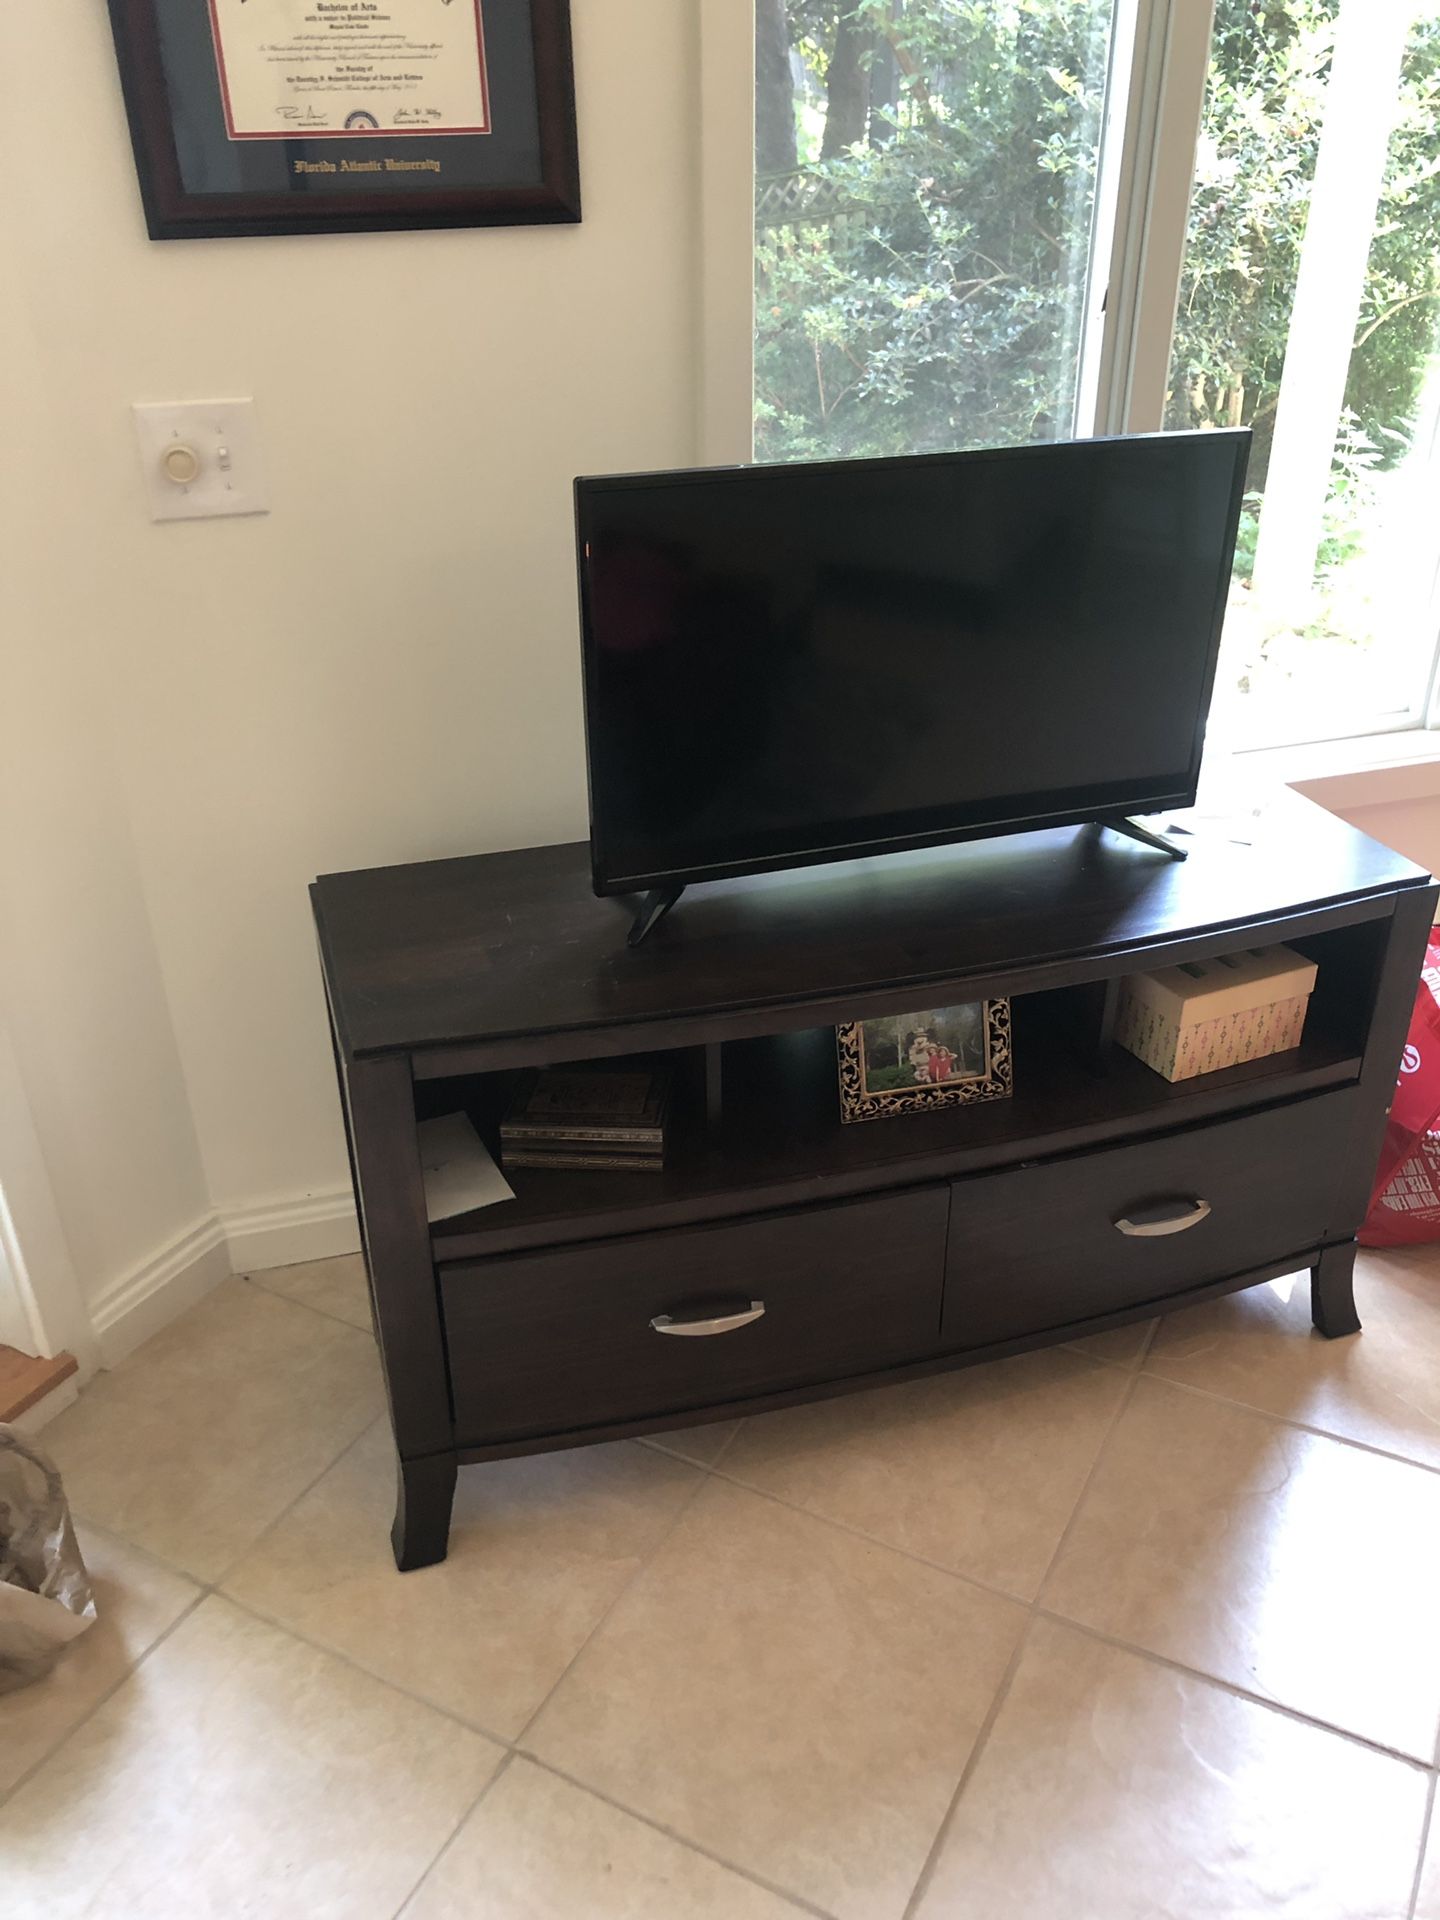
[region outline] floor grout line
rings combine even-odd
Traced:
[[[1151,1320],[1142,1343],[1140,1351],[1133,1365],[1133,1370],[1138,1373],[1143,1371],[1157,1341],[1161,1325],[1168,1316],[1161,1314]]]
[[[748,1416],[732,1416],[735,1422],[735,1430],[727,1436],[713,1460],[701,1461],[683,1452],[677,1447],[666,1443],[670,1429],[659,1434],[647,1434],[634,1436],[637,1443],[707,1472],[719,1464],[734,1443]],[[705,1426],[719,1423],[697,1423],[695,1430],[703,1430]]]
[[[533,1723],[634,1580],[645,1570],[638,1566],[519,1732],[512,1739],[461,1715],[368,1666],[342,1650],[318,1640],[247,1601],[211,1588],[199,1595],[190,1610],[211,1593],[258,1620],[472,1734],[482,1737],[502,1751],[504,1762],[439,1851],[443,1853],[510,1762],[519,1758],[539,1767],[741,1877],[824,1920],[831,1920],[830,1914],[791,1889],[769,1881],[600,1788],[580,1776],[574,1775],[521,1744]],[[651,1554],[658,1552],[703,1487],[703,1477],[687,1497],[670,1528],[657,1541]],[[440,1856],[438,1852],[425,1869],[427,1875]],[[414,1898],[419,1882],[406,1897],[407,1903]]]
[[[1432,1770],[1421,1827],[1418,1853],[1412,1880],[1410,1897],[1406,1909],[1406,1920],[1414,1920],[1415,1913],[1421,1888],[1431,1832],[1433,1827],[1433,1816],[1436,1793],[1436,1776]]]
[[[518,1751],[517,1740],[506,1737],[479,1722],[443,1705],[390,1676],[380,1672],[344,1650],[321,1640],[270,1613],[254,1603],[230,1592],[213,1589],[214,1596],[303,1645],[335,1660],[342,1665],[442,1718],[466,1732],[508,1752]]]
[[[1143,1371],[1137,1376],[1157,1384],[1175,1389],[1211,1403],[1234,1408],[1296,1431],[1425,1472],[1440,1477],[1440,1464],[1428,1462],[1406,1454],[1305,1422],[1244,1400],[1240,1400],[1157,1372]]]
[[[987,1748],[991,1734],[1007,1701],[1034,1628],[1036,1615],[1031,1611],[1026,1617],[1012,1654],[981,1724],[903,1910],[902,1920],[912,1920],[927,1893],[940,1859],[945,1849],[961,1799]]]
[[[820,1920],[833,1920],[831,1913],[797,1892],[729,1859],[651,1815],[632,1806],[554,1763],[530,1752],[522,1752],[518,1757],[642,1824],[677,1844]]]
[[[1261,1709],[1276,1714],[1321,1733],[1332,1735],[1384,1758],[1404,1764],[1414,1770],[1432,1774],[1435,1763],[1313,1715],[1270,1696],[1255,1692],[1227,1679],[1080,1621],[1037,1602],[1033,1610],[1037,1618],[1079,1633],[1086,1638],[1204,1684]]]
[[[439,1865],[491,1792],[510,1769],[516,1758],[514,1751],[510,1750],[504,1754],[496,1767],[440,1846],[420,1872],[410,1890],[394,1912],[391,1920],[402,1920],[431,1874]]]
[[[1038,1601],[1070,1535],[1112,1437],[1133,1398],[1140,1375],[1137,1369],[1131,1373],[1129,1384],[1120,1397],[1099,1440],[1089,1468],[1080,1487],[1070,1513],[1036,1589],[1037,1600],[1032,1603],[1012,1657],[959,1778],[906,1905],[903,1920],[910,1920],[924,1898],[948,1839],[964,1792],[978,1767],[1018,1670],[1039,1615]]]
[[[1041,1598],[1076,1526],[1080,1513],[1115,1434],[1133,1401],[1142,1377],[1138,1369],[1132,1373],[1129,1386],[1121,1396],[1103,1432],[1069,1515],[1037,1585],[1031,1607],[1038,1610]]]
[[[770,1490],[715,1467],[703,1469],[711,1478],[831,1529],[975,1588],[984,1593],[1022,1607],[1028,1607],[1033,1603],[1023,1595],[985,1579],[979,1575],[947,1565],[841,1520],[784,1497]]]
[[[260,1273],[241,1272],[232,1276],[274,1298],[285,1300],[290,1304],[301,1306],[327,1320],[339,1324],[348,1326],[353,1330],[375,1338],[373,1323],[360,1324],[341,1314],[333,1312],[310,1301],[266,1284]],[[285,1272],[286,1268],[261,1270],[260,1272]],[[332,1256],[338,1258],[345,1258],[350,1256]]]
[[[696,1467],[696,1484],[679,1504],[668,1526],[658,1533],[648,1552],[641,1556],[635,1568],[597,1619],[559,1675],[522,1726],[513,1743],[518,1750],[526,1752],[523,1743],[550,1701],[614,1612],[674,1534],[704,1488],[708,1470]]]
[[[1415,1920],[1415,1913],[1424,1878],[1427,1856],[1434,1831],[1434,1812],[1437,1790],[1437,1781],[1440,1777],[1440,1724],[1437,1724],[1435,1743],[1432,1752],[1433,1768],[1422,1821],[1416,1862],[1406,1920]]]
[[[243,1563],[294,1511],[316,1486],[374,1431],[375,1427],[388,1417],[382,1412],[370,1420],[305,1485],[261,1530],[253,1539],[222,1567],[210,1584],[218,1589]]]
[[[197,1611],[209,1594],[209,1589],[202,1588],[122,1673],[62,1735],[58,1741],[42,1755],[0,1795],[0,1808],[4,1807],[19,1791],[60,1753],[83,1727],[123,1688],[131,1682],[154,1653]]]

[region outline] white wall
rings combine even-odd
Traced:
[[[1432,762],[1415,765],[1401,765],[1370,772],[1332,776],[1294,782],[1296,790],[1432,873],[1440,873],[1440,771]]]
[[[28,818],[4,870],[7,1005],[62,1215],[91,1295],[213,1206],[226,1214],[342,1189],[346,1177],[305,890],[316,872],[581,835],[585,821],[568,483],[576,472],[685,463],[695,458],[698,112],[696,0],[581,0],[573,7],[585,220],[576,228],[153,243],[145,237],[105,13],[96,0],[3,9],[5,278],[13,294],[4,358],[25,390],[13,447],[25,521],[11,559],[21,580],[5,682],[5,776]],[[145,518],[128,409],[133,400],[249,395],[257,398],[274,508],[268,518],[154,526]]]

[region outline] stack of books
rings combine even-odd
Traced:
[[[527,1074],[518,1087],[499,1129],[504,1166],[659,1172],[663,1168],[666,1119],[670,1104],[671,1076],[667,1067],[648,1069],[544,1069]]]

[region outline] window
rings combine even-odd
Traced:
[[[1215,707],[1215,726],[1241,746],[1425,724],[1432,714],[1440,544],[1440,0],[1216,0],[1212,27],[1204,0],[755,0],[754,449],[759,460],[880,455],[1173,426],[1250,424],[1256,440]]]
[[[1435,354],[1440,276],[1440,156],[1435,133],[1440,97],[1440,7],[1403,0],[1291,0],[1265,8],[1219,0],[1175,330],[1167,425],[1248,424],[1256,436],[1216,698],[1215,721],[1242,745],[1420,724],[1426,717],[1436,630],[1432,591],[1440,548],[1440,470],[1434,453],[1440,390]]]
[[[1067,437],[1075,433],[1078,358],[1085,306],[1112,15],[1110,0],[904,0],[757,0],[755,433],[757,458],[778,459],[880,455]]]

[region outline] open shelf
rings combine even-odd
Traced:
[[[1292,1051],[1172,1085],[1118,1047],[1097,1056],[1086,1040],[1093,1027],[1079,990],[1024,996],[1013,1001],[1015,1090],[1010,1098],[846,1125],[840,1121],[834,1030],[828,1027],[728,1043],[723,1050],[722,1124],[712,1133],[705,1124],[704,1055],[696,1049],[674,1055],[679,1074],[667,1161],[661,1173],[519,1168],[506,1171],[517,1198],[431,1226],[432,1250],[439,1262],[703,1219],[937,1179],[1158,1132],[1356,1081],[1361,1047],[1348,1019],[1331,1017],[1323,1000],[1313,1004],[1302,1045]],[[466,1110],[498,1160],[498,1125],[516,1076],[496,1074],[426,1084],[424,1112]]]

